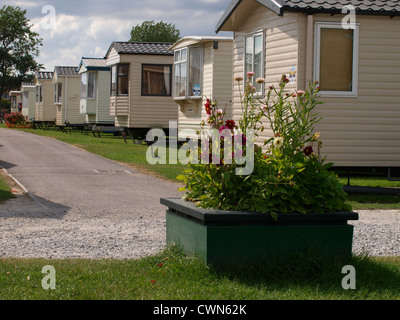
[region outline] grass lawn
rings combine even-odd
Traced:
[[[367,300],[391,300],[400,299],[400,258],[380,258],[354,257],[345,264],[355,266],[356,274],[356,290],[344,290],[342,286],[344,262],[304,259],[285,264],[264,263],[255,267],[226,271],[220,271],[207,267],[199,260],[187,257],[174,248],[168,248],[158,255],[138,260],[48,260],[2,259],[0,266],[0,299],[81,300],[236,300],[307,300],[311,299],[326,300]],[[42,289],[42,279],[46,276],[40,272],[45,265],[54,266],[56,273],[56,290],[46,290]]]
[[[3,170],[0,169],[0,203],[4,202],[7,200],[14,198],[15,196],[12,194],[10,185],[11,183],[8,177]]]

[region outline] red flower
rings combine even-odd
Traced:
[[[160,267],[164,264],[162,263],[158,263],[157,266]]]
[[[304,150],[304,154],[307,156],[311,155],[313,152],[313,148],[310,146],[306,147]]]
[[[151,283],[154,284],[157,282],[154,280],[150,280]]]
[[[226,120],[226,121],[225,125],[231,130],[233,130],[236,126],[235,121],[233,120]]]
[[[207,114],[210,115],[211,113],[211,108],[210,101],[208,98],[207,101],[205,105],[205,109]]]

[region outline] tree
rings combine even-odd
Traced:
[[[0,96],[6,91],[19,88],[22,82],[27,80],[31,77],[30,73],[40,70],[43,66],[36,62],[34,57],[39,55],[39,47],[42,46],[42,40],[37,33],[31,30],[32,25],[29,25],[30,20],[26,19],[26,10],[22,10],[20,7],[4,6],[0,10]]]
[[[146,21],[141,24],[143,25],[138,25],[132,28],[131,33],[131,37],[130,42],[170,42],[172,43],[177,41],[180,37],[180,31],[175,28],[175,25],[168,23],[162,21],[157,23],[153,20],[151,21]]]

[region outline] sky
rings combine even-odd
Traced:
[[[32,25],[32,30],[38,33],[43,40],[43,45],[40,49],[40,55],[36,58],[37,62],[43,64],[44,70],[53,71],[55,66],[78,66],[82,57],[95,57],[100,58],[104,57],[112,41],[129,41],[131,28],[142,23],[147,20],[161,21],[174,24],[182,36],[229,36],[233,34],[225,32],[215,33],[215,26],[230,3],[230,0],[115,0],[111,1],[99,0],[22,0],[16,1],[2,0],[0,5],[7,5],[18,6],[28,11],[26,15]]]

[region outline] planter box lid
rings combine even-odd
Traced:
[[[284,225],[290,223],[301,223],[324,224],[328,223],[337,224],[346,224],[348,220],[359,220],[359,215],[355,212],[349,212],[319,213],[309,213],[305,214],[299,213],[278,213],[278,218],[276,221],[270,214],[239,211],[227,211],[201,208],[197,207],[195,203],[189,202],[182,199],[174,198],[161,198],[160,203],[166,206],[172,211],[181,213],[204,224],[217,224],[222,223],[239,224],[243,223],[252,224],[261,224]]]

